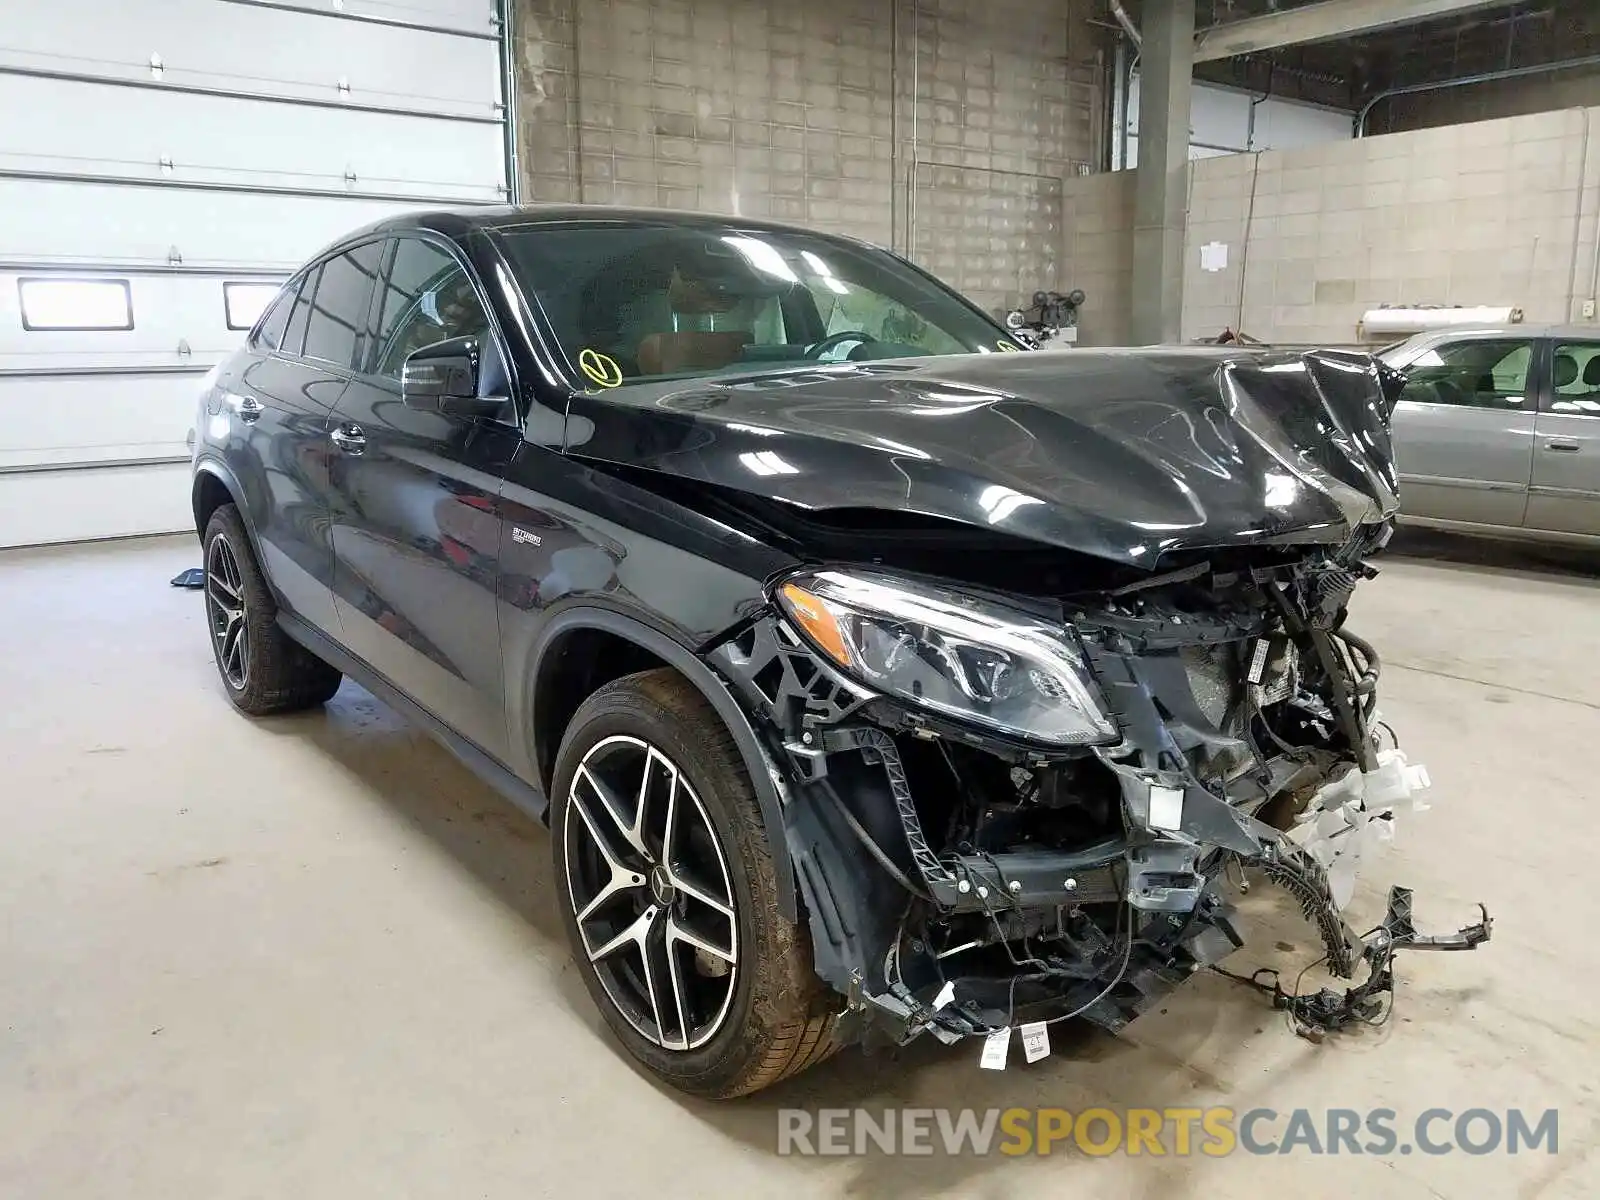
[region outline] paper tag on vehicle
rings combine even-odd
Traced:
[[[1019,1029],[1026,1061],[1032,1063],[1050,1055],[1050,1044],[1047,1024],[1043,1022],[1024,1023]]]
[[[953,982],[947,980],[934,998],[932,1007],[936,1011],[948,1005],[954,999],[955,987]]]
[[[1270,640],[1266,638],[1258,638],[1247,674],[1247,682],[1254,684],[1260,684],[1264,676],[1266,663],[1270,649]]]
[[[1004,1070],[1006,1066],[1011,1032],[1010,1027],[989,1033],[985,1039],[980,1060],[980,1067],[984,1069]]]
[[[1150,828],[1177,832],[1182,826],[1185,794],[1183,788],[1152,784],[1149,790],[1149,822]]]

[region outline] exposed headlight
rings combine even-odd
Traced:
[[[1099,699],[1079,644],[1071,629],[1050,625],[1029,614],[958,592],[865,571],[828,571],[793,576],[779,587],[776,595],[784,611],[815,646],[849,675],[872,688],[936,711],[1029,739],[1067,747],[1117,740],[1118,732]]]

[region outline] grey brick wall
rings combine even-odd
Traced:
[[[894,246],[995,311],[1063,281],[1063,185],[1093,159],[1099,134],[1101,37],[1083,0],[787,0],[519,0],[517,64],[525,199],[683,208],[786,220]]]
[[[1566,110],[1326,144],[1293,151],[1208,159],[1194,164],[1186,258],[1184,337],[1212,335],[1226,325],[1241,326],[1251,336],[1290,342],[1354,342],[1361,312],[1384,303],[1520,305],[1530,323],[1581,319],[1582,300],[1592,297],[1600,174],[1600,135],[1600,110]],[[1202,271],[1199,246],[1214,240],[1230,246],[1226,271]]]
[[[1130,334],[1132,291],[1132,253],[1135,171],[1118,171],[1091,175],[1068,181],[1064,190],[1065,252],[1063,289],[1080,288],[1087,296],[1079,315],[1079,344],[1085,346],[1127,345]]]

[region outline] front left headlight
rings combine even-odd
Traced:
[[[880,692],[1014,736],[1060,746],[1078,746],[1117,741],[1118,729],[1104,709],[1076,637],[1069,628],[1051,625],[1027,613],[959,592],[868,571],[829,570],[792,576],[777,588],[776,597],[784,611],[815,646],[854,679]]]

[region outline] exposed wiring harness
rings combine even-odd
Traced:
[[[1296,1033],[1314,1042],[1357,1023],[1377,1027],[1387,1023],[1393,1011],[1395,982],[1392,961],[1399,950],[1471,950],[1491,939],[1492,921],[1481,904],[1479,921],[1450,935],[1432,936],[1418,934],[1412,921],[1412,894],[1409,888],[1391,887],[1385,920],[1359,938],[1360,959],[1368,968],[1367,979],[1341,992],[1327,988],[1303,994],[1299,988],[1306,973],[1324,963],[1341,976],[1348,978],[1355,970],[1340,971],[1337,959],[1330,953],[1301,969],[1290,992],[1282,989],[1276,969],[1262,968],[1247,976],[1212,965],[1213,972],[1256,989],[1271,998],[1274,1007],[1285,1011]]]
[[[915,883],[907,876],[865,828],[843,800],[830,788],[824,788],[820,791],[827,797],[831,805],[871,857],[901,886],[919,898],[933,902],[933,898],[926,890]]]
[[[1037,971],[1012,976],[1008,989],[1007,1012],[1004,1024],[985,1027],[992,1034],[1013,1026],[1016,1013],[1016,989],[1019,982],[1055,978],[1084,982],[1086,974],[1053,966],[1035,954],[1025,932],[1020,937],[1025,958],[1017,957],[999,919],[1000,912],[980,890],[980,902],[995,931],[997,942],[1005,951],[1013,966],[1020,968],[1036,965]],[[1122,933],[1121,962],[1111,980],[1092,998],[1070,1011],[1049,1018],[1039,1023],[1049,1025],[1076,1018],[1087,1012],[1112,992],[1125,978],[1130,962],[1135,933],[1131,916],[1124,929],[1124,917],[1130,913],[1130,907],[1124,900],[1118,907],[1112,934],[1113,948]],[[995,868],[998,876],[998,865],[987,851],[974,850]],[[980,884],[968,870],[966,877],[976,889]],[[1012,902],[1006,907],[1022,915],[1022,907]],[[1087,978],[1092,979],[1103,973],[1098,967]]]

